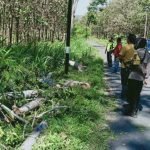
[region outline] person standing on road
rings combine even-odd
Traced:
[[[139,109],[140,98],[140,94],[142,90],[143,85],[143,81],[146,85],[147,83],[147,81],[150,75],[150,55],[146,49],[145,50],[146,44],[147,42],[145,38],[140,38],[137,44],[137,48],[136,53],[137,53],[140,60],[140,65],[139,63],[138,68],[136,65],[136,69],[131,69],[131,71],[129,75],[128,83],[127,100],[129,104],[129,109],[126,113],[126,115],[130,115],[132,116],[136,115]]]
[[[130,71],[128,67],[128,61],[129,63],[132,59],[134,55],[134,45],[136,41],[136,36],[133,34],[129,34],[127,37],[127,45],[123,47],[122,48],[120,52],[119,57],[121,64],[121,83],[122,87],[121,98],[124,98],[122,99],[126,98],[127,94],[127,84],[128,78]]]
[[[112,57],[111,53],[112,55],[113,45],[113,39],[112,36],[109,40],[109,42],[108,42],[106,47],[105,54],[107,51],[107,57],[108,67],[112,67]]]
[[[121,39],[119,36],[117,39],[117,44],[113,51],[114,57],[114,64],[113,73],[117,73],[119,70],[119,56],[122,46]]]

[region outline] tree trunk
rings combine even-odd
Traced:
[[[14,112],[17,114],[23,114],[29,112],[29,111],[34,109],[38,107],[42,104],[43,100],[43,98],[38,98],[30,102],[19,108],[14,108]]]

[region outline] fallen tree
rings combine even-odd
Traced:
[[[29,112],[29,111],[34,109],[40,106],[43,102],[44,98],[36,98],[36,99],[26,104],[19,108],[17,106],[13,106],[13,111],[17,114],[19,115]]]
[[[6,106],[0,103],[0,107],[8,114],[10,120],[11,119],[13,122],[15,118],[16,118],[22,122],[24,122],[26,124],[29,122],[27,121],[13,112],[13,111]]]
[[[58,88],[62,88],[73,87],[77,87],[78,86],[84,89],[90,89],[91,87],[91,85],[89,83],[85,82],[76,81],[72,80],[69,80],[64,83],[62,84],[56,84],[57,89]]]
[[[91,88],[90,84],[86,82],[75,81],[73,80],[69,80],[64,83],[64,87],[72,87],[79,86],[85,89],[87,89]]]
[[[26,98],[33,98],[38,96],[39,92],[36,90],[26,90],[22,92],[9,92],[1,95],[1,100],[3,96],[7,99],[13,99]]]

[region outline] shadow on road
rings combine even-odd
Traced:
[[[148,86],[144,87],[141,96],[141,101],[143,106],[143,110],[139,113],[137,118],[127,117],[123,116],[122,113],[122,105],[121,107],[122,102],[119,98],[119,94],[121,93],[121,89],[120,74],[116,74],[112,73],[111,68],[108,68],[106,63],[105,63],[104,67],[105,75],[105,79],[110,89],[109,88],[110,93],[116,96],[116,101],[118,104],[118,108],[112,112],[109,113],[108,118],[109,125],[111,129],[115,134],[118,137],[114,140],[109,141],[109,149],[112,150],[150,150],[150,86]],[[99,44],[89,39],[88,43],[97,49],[101,57],[104,61],[104,62],[108,61],[106,59],[105,48],[106,47],[101,44]]]
[[[121,104],[123,103],[121,99],[119,99],[119,96],[121,92],[121,86],[120,75],[121,74],[117,73],[118,74],[112,73],[111,68],[107,68],[107,66],[105,63],[105,78],[108,84],[111,91],[115,96],[116,94],[116,99],[119,105],[117,109],[110,113],[108,119],[111,130],[117,135],[117,139],[113,141],[110,141],[110,150],[150,150],[150,135],[148,137],[147,133],[149,132],[150,133],[149,128],[150,130],[150,87],[144,87],[141,96],[141,102],[143,106],[143,110],[138,114],[137,118],[135,118],[124,116],[122,114],[122,108]]]

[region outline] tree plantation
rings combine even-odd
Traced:
[[[56,39],[61,40],[64,38],[65,28],[66,30],[66,25],[67,1],[65,0],[45,0],[41,1],[37,0],[30,1],[32,0],[1,0],[0,3],[0,42],[2,46],[6,44],[18,43],[23,42],[29,42],[33,40],[52,41],[52,42]]]

